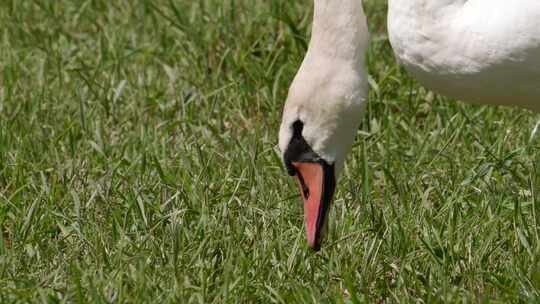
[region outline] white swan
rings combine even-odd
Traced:
[[[311,248],[318,248],[322,237],[327,213],[333,194],[337,176],[343,165],[345,157],[351,149],[367,98],[368,89],[366,69],[364,63],[364,53],[368,46],[368,30],[361,0],[315,0],[311,41],[307,53],[301,66],[290,87],[284,110],[279,137],[279,143],[285,163],[291,175],[296,175],[304,200],[305,221],[308,243]]]
[[[504,0],[389,0],[388,28],[390,41],[398,59],[417,80],[426,86],[446,95],[475,103],[513,105],[540,111],[540,0],[508,1]],[[361,0],[314,0],[314,17],[311,41],[305,58],[290,88],[283,114],[279,137],[279,143],[288,172],[297,177],[304,203],[306,231],[309,247],[319,248],[324,231],[328,209],[332,199],[337,177],[350,150],[361,119],[367,96],[367,78],[364,55],[368,45],[368,32]]]

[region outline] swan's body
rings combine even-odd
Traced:
[[[389,0],[388,28],[390,40],[396,55],[410,73],[422,84],[443,94],[469,102],[519,106],[540,112],[540,0]],[[280,131],[280,146],[289,173],[297,176],[304,201],[306,226],[309,245],[315,248],[319,246],[329,205],[331,201],[336,181],[346,156],[350,151],[362,114],[367,96],[367,77],[364,56],[368,39],[366,20],[360,0],[315,0],[315,9],[312,37],[307,54],[290,88]]]
[[[519,106],[540,112],[540,1],[535,0],[389,0],[388,27],[389,37],[397,58],[420,83],[442,94],[465,101],[475,103]]]

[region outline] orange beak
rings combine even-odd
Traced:
[[[296,177],[304,203],[304,216],[308,245],[315,250],[319,250],[324,235],[326,224],[328,211],[332,202],[333,196],[335,189],[335,181],[334,168],[326,163],[312,162],[293,162],[292,164],[296,170]]]

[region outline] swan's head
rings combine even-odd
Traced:
[[[318,249],[324,236],[329,208],[332,201],[337,181],[347,155],[351,150],[361,119],[367,95],[367,85],[366,76],[362,69],[336,61],[324,62],[321,58],[310,60],[308,55],[290,88],[283,115],[279,136],[279,144],[288,173],[296,178],[304,204],[305,221],[308,245],[314,249]]]

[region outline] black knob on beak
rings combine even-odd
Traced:
[[[310,162],[317,163],[323,161],[312,149],[303,137],[302,133],[304,126],[304,122],[298,120],[293,123],[293,135],[289,144],[284,154],[284,163],[289,175],[293,176],[296,175],[296,168],[291,164],[294,162]]]

